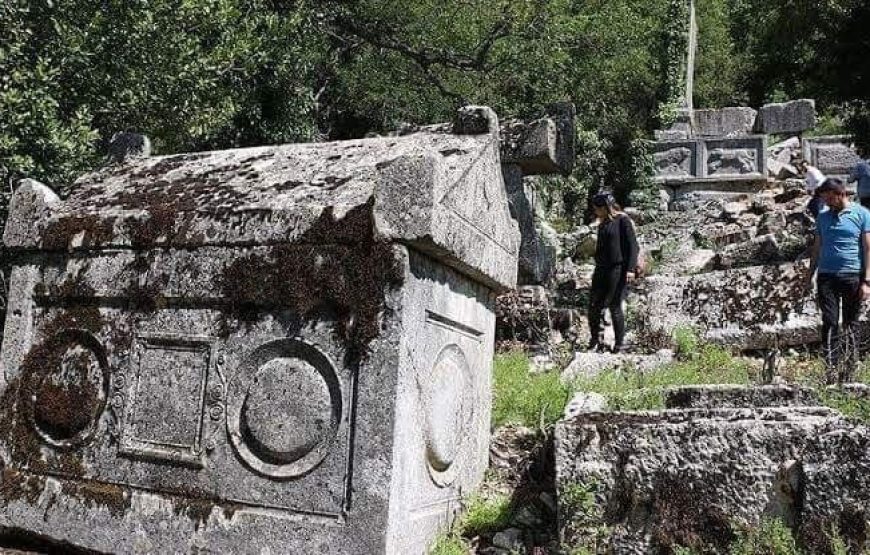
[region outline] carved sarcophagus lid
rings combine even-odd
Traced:
[[[39,183],[25,180],[14,195],[3,241],[17,251],[1,360],[0,449],[4,461],[0,527],[54,546],[68,544],[104,552],[420,553],[457,507],[460,497],[478,485],[487,463],[495,293],[515,284],[519,235],[509,211],[500,170],[498,124],[489,108],[464,108],[452,126],[432,127],[411,135],[322,144],[287,145],[161,157],[128,158],[79,179],[64,200]]]

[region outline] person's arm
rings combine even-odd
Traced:
[[[862,232],[863,261],[864,260],[862,280],[860,288],[860,298],[863,300],[870,298],[870,230]]]
[[[639,248],[637,241],[633,223],[628,215],[624,215],[620,217],[621,234],[623,257],[626,267],[627,272],[636,273],[638,260]]]
[[[859,162],[850,170],[850,174],[847,181],[849,183],[856,182],[859,178],[861,163]]]
[[[810,254],[810,263],[807,274],[805,278],[805,287],[808,289],[812,284],[813,277],[816,272],[821,249],[821,237],[818,232],[816,232]]]

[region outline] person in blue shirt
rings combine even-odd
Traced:
[[[819,194],[829,209],[820,213],[816,221],[816,231],[806,286],[811,286],[813,274],[818,270],[817,287],[817,302],[822,315],[822,339],[825,362],[828,368],[827,382],[844,382],[851,378],[849,365],[837,375],[833,375],[833,370],[838,366],[841,334],[839,324],[841,308],[843,317],[843,333],[853,334],[853,324],[857,319],[861,302],[870,297],[870,267],[864,262],[870,258],[870,212],[858,203],[850,202],[849,194],[841,180],[829,177],[818,189]],[[847,356],[856,357],[852,346]]]
[[[850,183],[857,181],[857,194],[862,206],[870,208],[870,162],[867,148],[863,147],[858,150],[861,159],[852,169],[848,181]]]

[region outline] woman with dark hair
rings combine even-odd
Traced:
[[[622,303],[625,297],[627,283],[637,275],[639,249],[635,234],[634,225],[629,216],[619,211],[614,199],[610,193],[597,193],[591,201],[598,222],[597,241],[595,256],[595,266],[590,291],[588,314],[591,339],[588,349],[595,350],[602,348],[601,339],[603,312],[609,308],[613,325],[615,338],[613,352],[619,352],[624,349],[625,325]]]

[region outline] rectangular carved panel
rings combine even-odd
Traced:
[[[182,462],[201,466],[203,405],[211,358],[212,344],[204,338],[169,335],[165,336],[141,335],[137,337],[136,354],[133,359],[128,403],[124,421],[121,450],[126,455]]]

